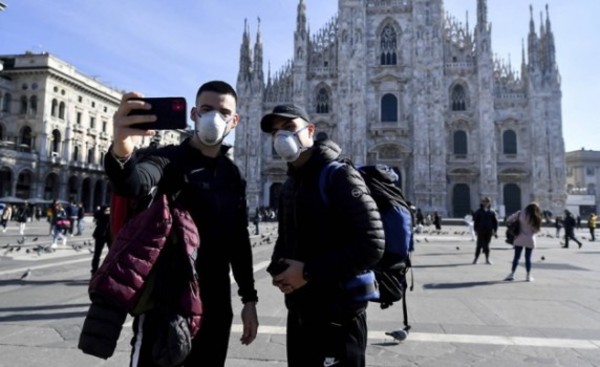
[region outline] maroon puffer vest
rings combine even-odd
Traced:
[[[189,263],[181,266],[190,266],[195,275],[195,256],[200,243],[200,238],[195,224],[188,211],[176,207],[171,209],[166,195],[161,195],[154,200],[151,206],[130,219],[119,232],[102,264],[91,280],[89,287],[90,299],[96,295],[111,300],[132,314],[137,307],[152,269],[163,249],[172,230],[177,231],[178,245],[183,246],[188,258]],[[197,276],[186,285],[180,297],[178,311],[187,320],[192,338],[199,329],[202,312],[202,307]]]

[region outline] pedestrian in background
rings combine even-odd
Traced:
[[[51,247],[55,248],[59,245],[57,244],[58,240],[62,240],[62,245],[65,246],[67,241],[66,233],[70,225],[70,221],[68,220],[66,212],[62,206],[61,202],[56,202],[54,208],[51,222],[51,226],[53,233],[53,241]]]
[[[565,210],[564,228],[565,234],[565,242],[562,248],[568,248],[570,239],[576,242],[581,249],[582,243],[576,238],[575,233],[575,229],[577,225],[575,218],[569,210]]]
[[[82,234],[83,221],[85,213],[84,209],[83,204],[84,203],[80,202],[77,207],[77,214],[76,225],[77,231],[75,235],[77,236],[81,236]]]
[[[101,254],[105,245],[110,249],[111,242],[110,229],[110,207],[103,205],[94,214],[94,219],[96,226],[92,235],[95,241],[94,251],[91,264],[91,274],[93,275],[97,270],[99,266]]]
[[[23,204],[25,205],[20,206],[17,212],[16,216],[16,220],[19,224],[19,232],[20,236],[25,234],[26,224],[28,220],[27,211],[27,204]]]
[[[597,217],[595,213],[591,213],[588,219],[588,226],[590,233],[591,238],[590,241],[595,241],[595,233],[596,223]]]
[[[562,219],[560,216],[556,216],[554,225],[556,230],[556,238],[560,238],[560,232],[563,226],[562,223]]]
[[[510,274],[505,278],[506,282],[515,280],[515,274],[523,249],[525,249],[525,263],[527,274],[526,279],[529,283],[535,279],[531,276],[531,264],[532,252],[536,245],[536,234],[540,231],[542,220],[540,208],[538,204],[534,202],[526,206],[524,210],[518,211],[507,218],[506,222],[511,223],[517,219],[519,222],[519,233],[515,238],[513,243],[514,251],[514,255]]]
[[[464,220],[468,227],[468,231],[471,237],[471,241],[475,241],[476,237],[474,229],[473,214],[475,214],[471,211],[469,214],[465,215]]]
[[[5,233],[7,229],[7,224],[10,219],[11,219],[13,212],[12,205],[8,204],[7,203],[2,213],[1,220],[1,224],[3,227],[3,233]]]
[[[490,259],[490,244],[492,236],[497,236],[498,222],[496,213],[491,207],[491,199],[488,197],[484,197],[481,202],[480,207],[475,213],[474,218],[474,227],[477,237],[477,241],[474,261],[473,264],[477,263],[479,255],[483,251],[486,258],[486,264],[491,265],[493,264]]]

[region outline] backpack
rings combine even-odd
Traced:
[[[356,168],[362,177],[377,205],[383,224],[385,236],[385,248],[383,256],[372,270],[376,283],[375,290],[366,295],[363,299],[379,303],[382,309],[387,308],[396,302],[402,299],[405,312],[405,326],[406,324],[406,308],[405,297],[408,286],[406,279],[406,274],[411,267],[410,252],[413,248],[413,227],[414,221],[412,211],[405,199],[401,189],[394,184],[395,173],[388,167],[384,165],[367,165]],[[324,202],[329,206],[329,201],[326,194],[326,187],[334,170],[346,164],[354,166],[351,161],[330,161],[321,171],[319,182],[320,193]],[[350,283],[359,283],[363,280],[367,281],[372,278],[361,274]],[[410,288],[412,291],[413,283]]]

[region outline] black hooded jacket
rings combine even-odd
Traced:
[[[286,296],[286,305],[301,312],[312,314],[339,314],[354,313],[366,307],[366,302],[355,303],[342,288],[344,281],[376,264],[382,256],[385,244],[383,227],[376,204],[358,171],[349,165],[334,170],[325,187],[329,204],[324,203],[320,190],[320,174],[327,162],[338,159],[341,151],[340,147],[330,140],[315,142],[310,159],[300,169],[289,165],[288,178],[282,188],[279,209],[279,235],[273,252],[272,261],[276,261],[281,258],[289,258],[304,262],[306,275],[309,281],[305,286]]]
[[[156,149],[146,154],[135,154],[121,169],[113,157],[108,153],[105,163],[106,172],[109,177],[115,192],[127,197],[139,197],[147,194],[156,185],[159,192],[171,193],[181,189],[180,199],[189,206],[184,209],[188,209],[200,232],[201,244],[198,252],[197,267],[204,307],[212,309],[230,308],[231,296],[229,272],[230,267],[239,288],[238,293],[244,302],[257,301],[252,264],[252,250],[247,227],[248,223],[245,192],[245,182],[242,178],[237,167],[226,155],[229,146],[222,146],[222,153],[215,158],[204,156],[201,152],[190,145],[190,141],[186,140],[179,145],[172,145]]]

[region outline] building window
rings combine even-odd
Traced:
[[[74,146],[72,155],[72,159],[75,163],[76,162],[79,160],[79,148],[78,146]]]
[[[317,95],[316,102],[316,112],[319,114],[324,114],[329,113],[329,96],[326,89],[325,88],[321,88],[318,93]]]
[[[65,117],[65,108],[66,106],[64,102],[60,102],[59,107],[59,119],[64,119]]]
[[[94,148],[90,148],[88,151],[87,163],[91,164],[94,163],[95,157],[94,158],[95,154]]]
[[[392,94],[385,94],[381,101],[381,122],[398,122],[398,101],[396,97]]]
[[[93,129],[95,128],[95,117],[90,117],[90,128]]]
[[[59,153],[61,142],[61,135],[59,130],[53,130],[52,135],[52,152],[55,153]]]
[[[595,169],[592,167],[586,167],[586,172],[587,176],[594,176],[595,172]]]
[[[38,115],[37,114],[37,96],[31,96],[30,99],[30,112],[32,116]]]
[[[27,113],[28,104],[28,100],[26,96],[22,96],[20,102],[20,114],[24,114],[23,115]]]
[[[31,149],[32,145],[32,131],[30,127],[26,126],[21,129],[20,138],[20,143],[21,147]]]
[[[503,153],[506,154],[517,154],[517,142],[516,133],[512,130],[506,130],[503,134]]]
[[[105,121],[102,121],[102,132],[106,132],[107,126],[107,121],[103,120]]]
[[[454,132],[453,141],[453,146],[454,154],[457,155],[466,155],[468,152],[467,136],[466,132],[462,130],[459,130]]]
[[[466,95],[464,87],[460,85],[455,85],[452,89],[450,101],[451,111],[466,111]]]
[[[81,112],[77,112],[76,115],[76,124],[81,124],[82,114]]]
[[[57,113],[58,103],[56,99],[54,99],[52,100],[51,109],[51,116],[57,117]]]
[[[10,93],[5,93],[2,102],[2,112],[5,112],[10,113],[10,108],[11,100],[12,98]]]
[[[397,61],[397,37],[396,32],[391,25],[386,25],[383,29],[381,35],[381,39],[380,48],[381,46],[380,63],[382,65],[396,65]]]

